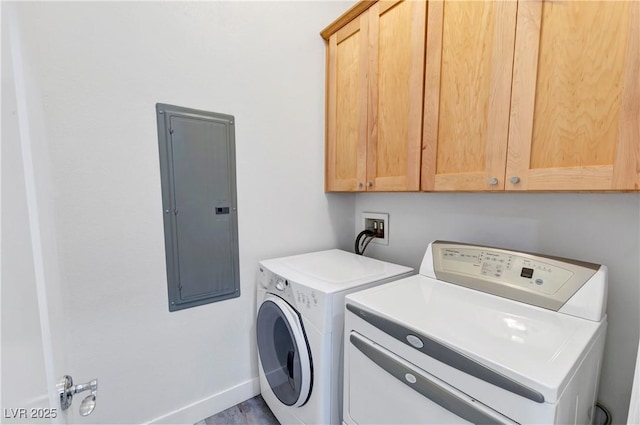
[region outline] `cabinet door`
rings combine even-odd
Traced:
[[[367,98],[367,89],[368,79],[367,70],[368,62],[367,58],[368,28],[368,12],[366,12],[329,37],[327,55],[327,100],[326,123],[327,127],[325,191],[354,191],[363,190],[366,176]]]
[[[640,131],[640,79],[638,75],[640,64],[640,4],[636,1],[568,1],[546,2],[524,0],[519,2],[514,68],[514,76],[507,170],[507,190],[638,190]]]
[[[434,191],[478,191],[503,189],[508,134],[510,97],[517,3],[513,1],[452,1],[429,1],[427,34],[422,165],[421,190]]]
[[[369,9],[369,94],[367,164],[367,190],[384,191],[419,191],[421,146],[422,106],[426,5],[425,1],[379,1]]]

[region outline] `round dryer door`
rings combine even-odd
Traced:
[[[286,405],[298,407],[304,405],[308,399],[311,392],[312,382],[312,368],[311,357],[305,333],[298,313],[284,300],[274,295],[267,295],[260,307],[257,317],[257,341],[259,356],[263,370],[270,387],[279,400]]]

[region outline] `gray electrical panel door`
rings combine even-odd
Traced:
[[[158,129],[168,287],[169,310],[173,311],[240,296],[235,168],[235,137],[233,116],[196,110],[164,104],[156,104]]]

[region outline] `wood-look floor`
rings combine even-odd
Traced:
[[[213,416],[207,418],[194,425],[229,425],[234,424],[257,425],[280,425],[260,395],[255,397],[223,411]]]

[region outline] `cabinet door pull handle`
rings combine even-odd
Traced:
[[[491,185],[497,185],[498,183],[498,179],[494,177],[490,177],[492,178],[489,178],[488,183]]]
[[[367,187],[372,187],[373,185],[374,184],[370,181],[369,180],[366,184]]]
[[[514,176],[510,178],[510,182],[513,184],[518,184],[520,182],[520,178],[518,176]]]

